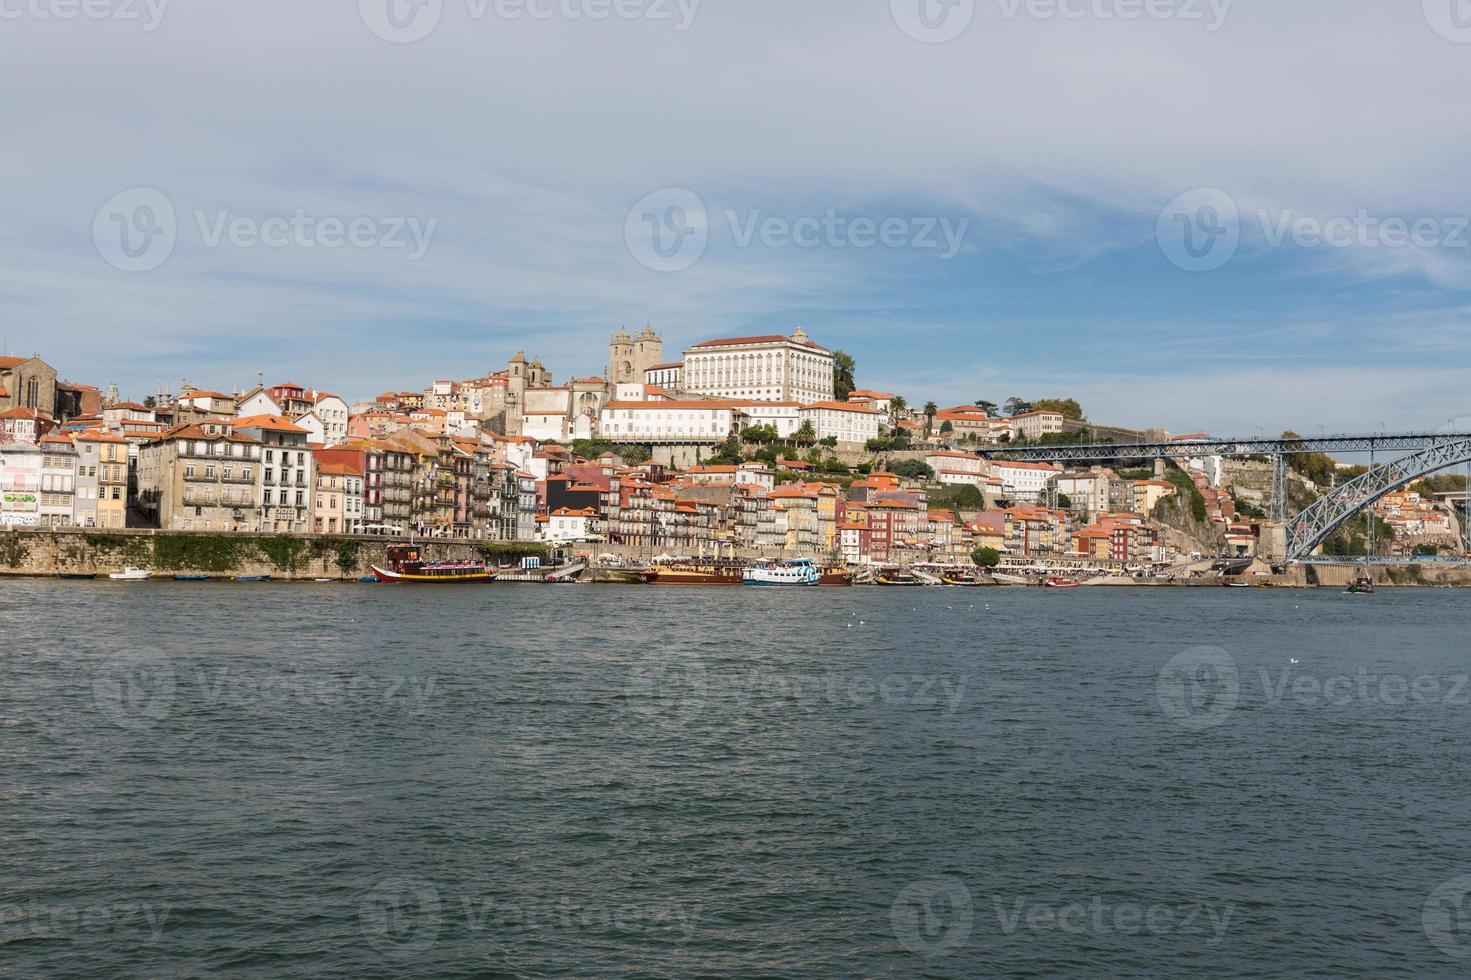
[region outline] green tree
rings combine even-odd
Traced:
[[[834,364],[834,386],[836,399],[840,401],[846,401],[849,395],[856,388],[856,362],[852,356],[841,350],[834,350],[833,354]]]
[[[809,446],[816,442],[817,436],[811,419],[802,422],[794,434],[793,441],[800,446]]]
[[[898,461],[889,470],[902,478],[920,480],[926,480],[934,478],[934,470],[921,460],[911,459]]]
[[[942,435],[952,434],[954,430],[953,422],[947,420],[942,423],[939,430]]]
[[[1327,487],[1333,485],[1337,476],[1337,463],[1329,456],[1320,452],[1298,452],[1287,456],[1287,467],[1319,486]],[[1302,438],[1296,432],[1284,431],[1281,438],[1289,443]]]
[[[1009,416],[1014,416],[1025,413],[1031,410],[1031,404],[1016,396],[1009,397],[1004,406],[1005,413]]]
[[[640,444],[626,444],[618,448],[618,454],[625,464],[631,466],[637,466],[652,459],[652,454],[648,446]]]
[[[1063,415],[1065,419],[1076,421],[1082,421],[1086,419],[1080,404],[1073,399],[1046,398],[1037,400],[1032,403],[1032,410],[1057,412]]]
[[[982,409],[990,416],[996,416],[998,413],[998,406],[996,403],[982,399],[974,401],[975,406]]]
[[[975,548],[971,556],[973,561],[977,566],[985,568],[994,568],[1000,564],[1002,556],[996,549],[988,547]]]
[[[903,417],[909,410],[909,404],[901,394],[895,394],[897,395],[888,400],[888,424],[893,425],[899,424],[899,419]]]
[[[933,428],[933,420],[938,411],[938,407],[934,401],[928,401],[925,405],[923,411],[926,418],[926,426],[925,431],[927,436]]]
[[[835,448],[838,442],[837,438],[833,436],[829,436],[819,440],[820,445],[829,448]]]

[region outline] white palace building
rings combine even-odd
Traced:
[[[683,391],[715,398],[767,401],[789,401],[804,404],[834,400],[834,359],[831,351],[811,341],[799,326],[790,337],[773,335],[717,339],[695,345],[685,352],[681,373]]]

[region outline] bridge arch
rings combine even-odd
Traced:
[[[1388,494],[1410,483],[1444,469],[1471,461],[1471,437],[1457,435],[1392,462],[1380,466],[1338,487],[1289,520],[1286,527],[1286,556],[1288,561],[1304,560],[1335,531],[1362,510]]]

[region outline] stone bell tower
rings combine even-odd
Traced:
[[[635,346],[633,340],[625,329],[621,329],[610,341],[609,366],[609,382],[613,384],[628,383],[641,383],[643,378],[635,376]]]
[[[646,379],[645,373],[648,369],[663,363],[662,348],[662,338],[653,331],[651,325],[646,325],[645,330],[634,340],[634,372],[637,383],[644,383]]]

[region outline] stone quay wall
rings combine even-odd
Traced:
[[[409,543],[409,539],[367,536],[289,535],[131,530],[103,531],[66,528],[62,529],[0,531],[0,576],[50,576],[58,574],[109,574],[130,565],[146,569],[157,575],[269,576],[287,581],[325,578],[348,580],[371,574],[371,565],[385,562],[389,545]],[[492,542],[433,538],[413,541],[427,560],[489,560],[494,564],[516,564],[523,555],[545,556],[546,546],[532,542]]]

